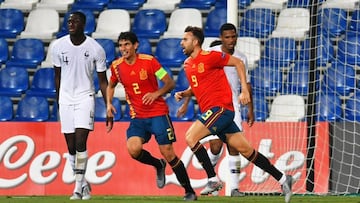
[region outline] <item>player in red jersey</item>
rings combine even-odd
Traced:
[[[232,95],[230,87],[224,71],[224,66],[234,66],[240,79],[241,85],[241,92],[239,96],[239,102],[244,105],[250,102],[250,96],[246,82],[245,66],[241,60],[235,57],[223,52],[210,51],[210,52],[202,50],[201,46],[204,40],[204,35],[201,28],[189,26],[185,30],[181,44],[184,53],[189,56],[184,63],[184,68],[190,87],[186,90],[175,93],[175,97],[178,101],[185,97],[195,96],[197,100],[202,114],[199,117],[190,127],[186,133],[186,142],[200,162],[207,173],[209,181],[207,185],[200,194],[208,194],[221,189],[222,185],[221,181],[217,177],[206,150],[199,141],[203,138],[211,134],[216,135],[225,143],[238,151],[246,158],[257,166],[273,176],[282,186],[285,197],[285,202],[289,202],[291,197],[292,177],[284,174],[271,164],[269,160],[262,154],[253,148],[233,120],[234,116],[234,109],[232,101]]]
[[[118,38],[119,48],[122,56],[111,63],[111,75],[107,90],[107,113],[108,121],[107,129],[109,133],[113,126],[112,117],[116,111],[112,104],[115,88],[118,82],[122,83],[125,89],[127,101],[130,107],[130,111],[131,119],[129,128],[127,130],[127,149],[132,158],[144,164],[154,166],[157,172],[157,186],[162,189],[166,184],[165,173],[166,162],[169,163],[180,184],[185,190],[184,201],[191,201],[198,200],[191,185],[187,172],[183,163],[177,156],[174,151],[172,143],[176,141],[173,126],[168,115],[168,107],[162,96],[174,89],[175,83],[166,71],[153,56],[145,54],[137,54],[136,51],[139,45],[137,36],[131,32],[122,32]],[[148,151],[143,149],[143,144],[147,143],[150,139],[153,133],[159,146],[160,151],[166,160],[154,158]],[[158,79],[164,83],[163,87],[158,87]]]

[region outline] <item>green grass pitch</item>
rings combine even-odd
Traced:
[[[177,203],[184,202],[180,196],[93,196],[91,200],[86,200],[85,203],[103,203],[101,202],[108,203]],[[211,203],[283,203],[284,201],[283,196],[257,196],[235,197],[228,197],[200,196],[196,202]],[[6,196],[0,196],[0,202],[3,203],[56,203],[79,202],[82,200],[74,201],[75,200],[70,201],[68,196],[18,196],[14,197]],[[360,196],[310,196],[294,195],[292,198],[291,203],[360,203]]]

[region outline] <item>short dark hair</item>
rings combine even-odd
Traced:
[[[77,15],[81,21],[82,21],[85,26],[86,22],[86,16],[83,12],[79,11],[74,11],[70,13],[73,15]]]
[[[221,35],[224,31],[231,30],[235,30],[233,31],[237,32],[237,30],[235,26],[236,25],[234,25],[230,23],[226,23],[222,25],[220,29],[220,33]]]
[[[204,34],[202,29],[198,27],[192,26],[188,26],[185,28],[185,32],[191,32],[198,40],[200,44],[200,46],[203,44],[204,40]]]
[[[121,32],[118,38],[118,41],[123,40],[128,40],[133,44],[137,43],[139,42],[137,37],[135,33],[130,31],[126,31],[128,32]]]
[[[222,41],[220,40],[215,40],[211,42],[209,46],[209,47],[213,47],[219,45],[223,44],[222,43]]]

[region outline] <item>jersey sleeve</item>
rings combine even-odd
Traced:
[[[97,46],[96,47],[96,52],[95,59],[96,71],[98,72],[102,72],[106,71],[107,67],[106,66],[106,56],[105,51],[102,47],[101,45],[96,42]]]

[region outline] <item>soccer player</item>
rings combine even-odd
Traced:
[[[239,96],[239,102],[244,105],[250,102],[250,94],[248,89],[244,64],[241,60],[227,53],[214,51],[205,51],[201,49],[204,38],[203,29],[196,27],[188,26],[185,30],[181,43],[184,53],[189,56],[184,63],[184,69],[190,86],[187,90],[176,92],[175,95],[176,100],[180,100],[185,97],[190,97],[194,95],[198,102],[201,114],[198,119],[190,127],[186,133],[186,142],[200,162],[207,173],[209,181],[207,185],[201,193],[204,194],[209,194],[219,189],[222,184],[217,177],[206,150],[199,141],[210,134],[216,135],[225,143],[239,152],[246,158],[257,166],[273,176],[282,186],[285,197],[285,202],[289,203],[292,193],[292,176],[284,174],[271,164],[269,160],[262,154],[254,149],[247,140],[234,121],[234,107],[232,101],[232,95],[230,86],[224,71],[224,66],[234,66],[240,79],[241,85],[241,92]]]
[[[86,200],[91,198],[90,191],[90,186],[84,178],[88,158],[87,143],[87,139],[90,131],[94,129],[95,87],[94,86],[93,74],[95,70],[98,75],[101,91],[106,102],[106,91],[107,83],[106,73],[105,50],[94,39],[89,37],[84,34],[84,30],[86,22],[86,16],[80,12],[74,12],[69,16],[68,23],[69,34],[55,41],[52,50],[52,58],[55,71],[55,80],[57,96],[57,101],[59,105],[59,113],[61,125],[61,132],[64,133],[69,153],[69,160],[74,171],[75,175],[75,186],[71,200],[81,199]]]
[[[139,45],[138,37],[132,32],[122,32],[118,37],[119,49],[122,56],[111,63],[111,75],[107,90],[107,115],[109,124],[107,128],[108,132],[113,128],[113,113],[117,111],[112,105],[112,101],[115,87],[120,81],[125,89],[127,101],[130,106],[130,111],[131,119],[129,128],[127,130],[127,148],[129,153],[132,158],[144,164],[152,166],[156,169],[157,177],[157,186],[162,189],[165,185],[165,173],[166,161],[170,165],[180,184],[185,190],[185,195],[183,199],[186,201],[193,201],[198,199],[191,185],[187,172],[183,163],[177,156],[174,151],[173,144],[176,140],[172,123],[168,115],[169,111],[163,96],[174,88],[175,83],[166,71],[153,56],[145,54],[137,54],[136,51]],[[147,150],[143,149],[143,145],[151,139],[152,133],[158,143],[159,149],[165,160],[156,158],[150,154]],[[157,80],[161,80],[164,84],[163,87],[159,88]]]

